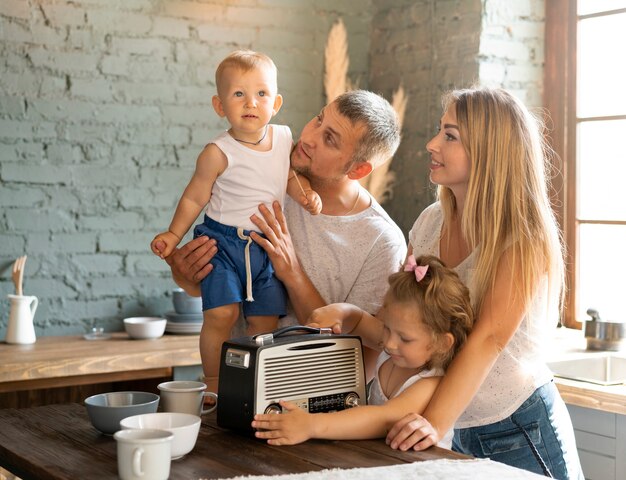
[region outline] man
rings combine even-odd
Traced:
[[[388,275],[399,269],[406,255],[406,246],[403,234],[378,203],[357,182],[394,154],[400,141],[397,117],[389,102],[374,93],[359,90],[343,94],[328,105],[306,125],[291,154],[291,163],[294,171],[306,176],[323,202],[321,214],[314,217],[288,198],[283,213],[279,204],[275,201],[271,210],[263,204],[259,208],[260,214],[250,217],[266,238],[254,233],[252,239],[263,247],[271,260],[277,276],[286,287],[293,312],[282,320],[281,324],[305,324],[312,311],[329,303],[346,302],[354,304],[375,315],[381,305]],[[174,280],[191,294],[199,295],[199,281],[211,272],[210,260],[220,246],[206,237],[199,237],[165,258],[172,269]],[[200,347],[201,353],[206,340],[201,333]]]

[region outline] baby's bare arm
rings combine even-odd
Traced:
[[[169,231],[179,238],[181,238],[186,234],[210,199],[213,185],[218,176],[227,168],[227,161],[226,157],[220,149],[214,144],[209,144],[203,150],[198,157],[194,173],[190,181],[182,195],[169,228]]]
[[[309,180],[305,176],[299,175],[294,171],[290,170],[287,188],[287,194],[313,215],[316,215],[320,213],[322,208],[322,202],[320,196],[311,187]]]

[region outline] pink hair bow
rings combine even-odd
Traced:
[[[424,266],[420,265],[417,265],[414,255],[410,255],[408,258],[406,263],[404,267],[404,271],[408,272],[412,271],[415,273],[416,281],[419,282],[423,279],[426,274],[428,270],[428,265]]]

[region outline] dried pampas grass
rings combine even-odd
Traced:
[[[328,37],[325,50],[325,65],[324,86],[328,104],[337,97],[350,89],[350,84],[347,75],[349,63],[348,52],[347,32],[343,22],[340,18],[333,26],[330,31]]]
[[[367,176],[361,179],[360,182],[380,204],[392,196],[392,186],[395,179],[395,173],[389,170],[393,157],[391,157],[380,164]],[[400,129],[402,128],[408,98],[405,93],[403,86],[400,86],[393,95],[392,100],[392,105],[398,117]]]
[[[340,18],[330,30],[325,49],[325,64],[324,87],[328,104],[340,95],[357,87],[351,83],[347,75],[349,66],[347,32],[343,22]],[[371,174],[359,180],[375,199],[381,203],[392,196],[392,186],[395,179],[395,173],[389,170],[392,158],[388,158],[374,169]],[[402,128],[407,101],[407,97],[402,86],[393,94],[392,105],[398,116],[400,128]]]

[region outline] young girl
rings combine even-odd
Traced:
[[[430,156],[430,180],[438,186],[438,202],[427,208],[418,218],[409,235],[409,253],[436,255],[457,272],[470,291],[477,320],[466,344],[451,364],[423,415],[412,414],[398,422],[386,437],[392,448],[421,450],[435,443],[454,426],[453,450],[478,457],[485,457],[537,473],[570,480],[582,477],[570,418],[542,356],[542,341],[557,324],[559,303],[563,282],[563,261],[558,229],[549,201],[546,175],[548,160],[539,121],[512,95],[501,89],[479,88],[452,92],[444,97],[444,111],[438,134],[426,145]]]
[[[316,310],[311,317],[313,324],[333,327],[335,333],[345,332],[361,336],[365,345],[382,352],[378,358],[377,371],[369,392],[369,405],[331,413],[309,414],[290,402],[280,401],[287,414],[256,414],[252,426],[258,430],[255,435],[273,445],[285,445],[299,443],[311,438],[340,439],[363,439],[384,437],[391,426],[409,412],[421,411],[426,407],[448,364],[465,341],[472,325],[472,312],[468,291],[456,274],[433,256],[426,256],[416,259],[410,256],[404,271],[389,276],[389,289],[377,318],[350,304],[332,304]]]

